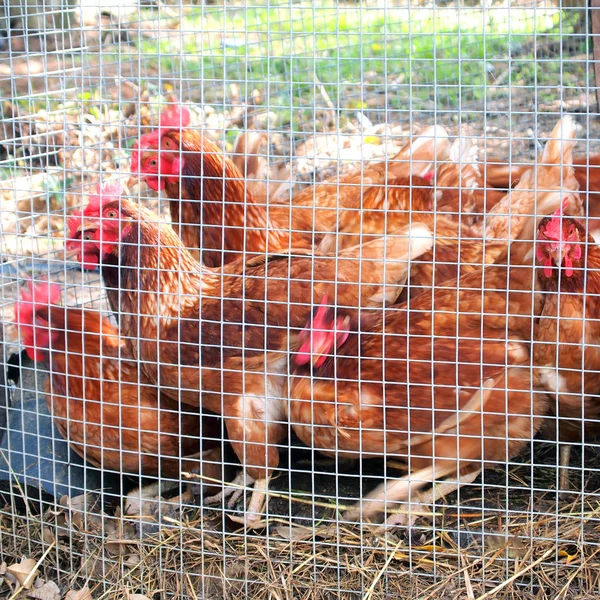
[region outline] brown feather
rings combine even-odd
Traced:
[[[306,367],[296,367],[296,377],[291,385],[289,416],[293,429],[305,443],[331,454],[343,452],[345,456],[393,456],[406,461],[412,472],[432,466],[440,470],[452,465],[465,472],[487,463],[505,460],[515,455],[538,430],[547,407],[547,399],[539,382],[531,378],[529,341],[535,317],[541,310],[540,299],[533,289],[535,278],[534,267],[490,266],[462,277],[447,288],[436,289],[412,299],[409,305],[398,305],[360,319],[355,312],[338,309],[337,316],[351,315],[355,325],[353,334],[321,368],[311,371]],[[468,409],[484,381],[492,382],[487,397],[474,408]],[[434,438],[434,430],[445,433]],[[474,412],[457,413],[457,409]],[[456,418],[460,423],[457,433]]]
[[[186,456],[195,455],[204,449],[219,446],[222,430],[216,417],[201,417],[197,410],[191,409],[181,412],[177,403],[158,393],[158,388],[144,376],[125,345],[120,339],[115,325],[95,311],[51,306],[46,314],[53,337],[52,349],[49,356],[51,374],[46,387],[48,404],[56,426],[77,453],[95,466],[125,473],[179,477],[181,470],[194,468],[199,463],[185,460]]]
[[[567,276],[564,270],[554,267],[550,278],[544,274],[544,269],[540,268],[538,276],[540,284],[546,293],[543,310],[535,329],[534,362],[547,389],[552,395],[550,411],[561,419],[557,422],[553,420],[543,432],[546,437],[554,440],[556,428],[558,424],[559,439],[564,442],[581,442],[583,430],[588,441],[600,434],[600,352],[596,345],[600,335],[600,249],[577,220],[563,218],[563,223],[575,223],[582,249],[582,259],[573,260],[573,276]]]
[[[170,207],[174,230],[179,233],[185,245],[193,249],[202,249],[202,262],[208,266],[216,266],[234,261],[242,256],[257,253],[274,252],[292,247],[311,247],[313,241],[305,235],[292,235],[279,227],[278,223],[270,218],[266,207],[257,203],[242,174],[232,161],[213,143],[194,130],[170,131],[163,136],[169,139],[182,151],[185,160],[182,177],[174,183],[166,183],[165,191],[171,200]]]
[[[336,257],[298,257],[284,256],[251,261],[251,265],[238,261],[219,270],[206,268],[196,262],[170,227],[159,223],[155,216],[125,199],[105,205],[104,210],[119,210],[121,215],[122,238],[112,254],[104,258],[102,269],[111,305],[120,307],[120,328],[134,357],[139,358],[146,377],[160,386],[162,393],[179,402],[204,407],[227,417],[226,426],[234,448],[254,477],[262,473],[265,453],[257,442],[248,449],[243,439],[264,439],[265,427],[258,419],[241,425],[238,415],[270,414],[274,419],[268,426],[270,439],[276,440],[285,434],[282,403],[285,393],[289,332],[303,326],[315,301],[327,294],[343,306],[382,305],[381,290],[407,272],[406,262],[388,263],[381,258],[389,251],[394,256],[407,258],[411,252],[421,252],[419,244],[431,245],[431,236],[410,238],[374,241],[362,247],[348,250]]]

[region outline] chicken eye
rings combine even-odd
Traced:
[[[93,234],[91,233],[85,233],[83,237],[84,240],[93,240]]]
[[[118,217],[118,214],[116,210],[110,210],[106,212],[105,216],[108,218],[113,219]]]
[[[164,147],[167,149],[172,149],[172,144],[171,140],[167,139],[165,139],[164,143]]]
[[[149,162],[149,166],[152,167],[156,167],[157,165],[157,160],[155,159],[151,159]]]

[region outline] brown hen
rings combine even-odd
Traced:
[[[303,191],[289,199],[267,205],[258,203],[251,189],[234,163],[198,131],[183,128],[174,125],[141,137],[133,151],[130,184],[143,180],[153,189],[164,189],[169,198],[173,225],[187,247],[194,249],[202,248],[202,262],[208,266],[216,266],[236,260],[244,253],[262,254],[296,248],[308,248],[320,240],[320,233],[336,231],[339,207],[359,207],[363,191],[370,186],[385,186],[389,177],[408,176],[412,173],[423,174],[431,170],[435,161],[446,156],[448,145],[447,134],[442,127],[430,127],[411,143],[406,145],[393,159],[358,169],[342,176],[325,181]]]
[[[47,402],[57,428],[70,444],[74,451],[96,467],[130,474],[159,475],[179,479],[181,471],[196,469],[201,451],[220,446],[221,432],[220,422],[216,417],[202,416],[191,407],[183,413],[176,402],[158,393],[158,389],[142,372],[118,334],[116,326],[96,311],[59,306],[60,288],[55,284],[41,283],[22,293],[22,300],[15,309],[24,345],[32,358],[47,362],[51,374],[46,384]]]
[[[204,407],[225,417],[229,438],[249,477],[258,481],[249,510],[251,523],[260,520],[267,477],[278,464],[277,444],[286,434],[284,399],[287,393],[288,341],[290,330],[304,325],[310,313],[313,300],[326,293],[342,306],[382,306],[383,296],[394,297],[399,293],[395,286],[407,277],[407,260],[431,247],[431,234],[424,225],[416,225],[387,240],[378,239],[334,257],[268,257],[251,265],[241,262],[222,270],[204,268],[195,261],[169,226],[158,223],[155,215],[125,199],[114,201],[110,196],[104,205],[88,205],[78,229],[97,234],[95,239],[73,242],[85,261],[94,249],[100,255],[102,272],[112,306],[121,306],[120,324],[122,332],[148,378],[161,386],[162,393],[180,402]]]
[[[364,239],[385,234],[391,235],[399,228],[411,222],[425,223],[435,236],[435,244],[431,251],[421,256],[413,263],[409,283],[409,294],[414,296],[435,285],[441,285],[484,264],[491,264],[504,255],[509,241],[518,238],[532,241],[535,230],[535,215],[551,214],[567,196],[573,213],[581,213],[581,202],[577,194],[578,186],[571,167],[574,131],[572,119],[566,117],[557,124],[545,148],[537,168],[526,172],[516,188],[493,208],[482,223],[469,228],[446,215],[431,211],[433,191],[423,179],[395,180],[384,188],[369,188],[361,199],[363,209],[359,216],[355,210],[343,210],[339,216],[339,233],[325,236],[318,248],[318,252],[329,252],[336,248],[340,249]]]
[[[296,376],[290,388],[289,420],[294,431],[309,446],[338,457],[391,457],[405,462],[410,474],[378,488],[344,516],[349,519],[371,516],[410,499],[412,494],[437,479],[448,478],[447,484],[472,480],[484,466],[513,458],[538,432],[548,401],[542,386],[530,368],[530,341],[535,319],[541,309],[541,300],[534,291],[535,275],[534,266],[488,266],[463,277],[449,289],[440,288],[412,299],[409,306],[399,305],[359,317],[355,311],[337,309],[337,316],[318,315],[308,333],[299,336]],[[335,347],[335,356],[322,358]],[[402,522],[402,518],[391,517],[390,523]],[[329,348],[323,338],[329,336]]]
[[[600,154],[585,156],[578,156],[573,158],[574,175],[578,182],[582,192],[587,194],[587,200],[584,204],[585,212],[589,219],[588,223],[589,231],[596,241],[600,241]],[[494,161],[486,165],[486,175],[489,185],[500,187],[512,186],[520,180],[524,173],[528,170],[528,166],[520,164],[512,165]]]
[[[575,219],[558,215],[541,220],[539,227],[537,257],[539,265],[538,280],[545,293],[544,307],[535,329],[534,361],[541,381],[552,397],[550,407],[557,420],[549,422],[543,433],[549,439],[558,439],[566,445],[561,446],[559,487],[564,490],[569,488],[568,468],[572,443],[593,440],[600,432],[600,351],[597,345],[600,334],[600,249],[580,222]]]

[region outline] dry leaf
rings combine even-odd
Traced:
[[[128,568],[135,568],[139,566],[141,564],[142,560],[139,554],[131,554],[127,556],[123,562],[123,565]]]
[[[290,525],[282,525],[275,528],[273,533],[286,540],[293,541],[301,541],[313,538],[315,535],[315,530],[312,528],[293,525],[289,524]]]
[[[38,600],[60,600],[61,597],[60,590],[54,582],[51,581],[45,582],[41,579],[37,581],[34,589],[28,593],[28,597]]]
[[[56,537],[54,531],[50,528],[46,526],[42,526],[42,538],[45,543],[50,544],[56,541]]]
[[[147,596],[143,594],[138,594],[128,593],[127,598],[127,600],[149,600],[151,599]]]
[[[12,565],[7,568],[7,572],[15,577],[19,584],[26,589],[31,589],[36,576],[37,577],[36,560],[24,558],[20,563]]]
[[[88,587],[87,586],[78,591],[74,590],[69,590],[65,596],[64,600],[94,600]]]

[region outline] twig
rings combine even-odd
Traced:
[[[56,539],[51,543],[35,565],[24,581],[8,600],[14,600],[20,593],[24,589],[26,589],[26,587],[37,573],[37,571],[41,565],[43,561],[50,551],[56,544]]]
[[[369,600],[373,594],[376,585],[383,575],[389,566],[399,548],[402,544],[402,541],[399,541],[396,545],[383,566],[377,574],[367,591],[363,597],[363,600]]]
[[[465,586],[468,600],[474,600],[474,594],[471,582],[468,567],[471,565],[468,565],[465,557],[463,553],[459,551],[460,561],[465,568],[464,573]]]
[[[320,81],[317,75],[313,74],[314,83],[318,88],[320,94],[329,110],[329,117],[330,121],[329,125],[336,125],[336,118],[335,107],[329,96],[326,91],[325,87]]]
[[[552,554],[555,550],[555,548],[550,548],[538,559],[523,569],[516,573],[508,579],[491,590],[482,595],[477,598],[477,600],[484,600],[494,595],[498,592],[506,587],[518,578],[542,562]]]

